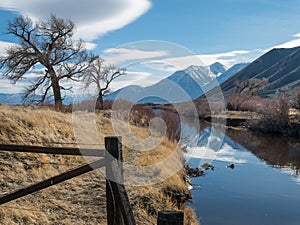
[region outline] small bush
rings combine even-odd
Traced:
[[[293,96],[291,102],[291,106],[294,108],[298,110],[300,110],[300,88],[298,89],[296,89],[293,94]]]
[[[198,99],[194,101],[194,103],[196,107],[198,114],[200,118],[203,118],[209,115],[211,115],[211,111],[210,106],[207,100],[205,99]]]
[[[151,119],[154,118],[155,115],[152,109],[146,106],[140,105],[134,105],[131,110],[130,115],[130,122],[135,125],[146,127],[148,127]]]
[[[254,96],[246,94],[239,94],[235,93],[233,94],[227,98],[227,102],[226,106],[227,110],[236,111],[243,111],[260,112],[262,109],[265,103],[264,102],[265,100],[258,96]]]
[[[162,113],[162,118],[166,124],[167,128],[167,136],[170,140],[175,141],[173,140],[179,141],[180,139],[181,129],[180,118],[177,112],[164,110],[163,115]]]
[[[289,100],[285,97],[280,97],[279,99],[273,100],[265,100],[265,104],[264,104],[262,109],[259,114],[260,118],[260,119],[248,122],[249,127],[253,130],[256,130],[261,131],[267,133],[278,133],[287,134],[289,129]]]

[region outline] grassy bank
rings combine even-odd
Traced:
[[[289,109],[288,116],[281,116],[276,114],[276,111],[272,111],[272,113],[266,111],[262,113],[258,113],[249,111],[224,111],[220,113],[206,116],[204,118],[205,121],[223,124],[229,127],[239,129],[248,129],[254,132],[259,132],[269,134],[279,134],[285,136],[296,137],[300,137],[300,123],[299,121],[300,111],[293,109]]]
[[[106,224],[105,180],[96,170],[57,185],[0,206],[0,224]],[[55,112],[47,108],[12,106],[0,106],[0,143],[5,144],[16,144],[50,146],[76,146],[76,140],[73,133],[72,114]],[[53,176],[87,163],[82,157],[19,153],[0,151],[0,176],[1,196]],[[198,224],[194,211],[186,206],[185,202],[190,196],[183,178],[185,171],[181,170],[170,178],[158,184],[138,187],[132,186],[126,186],[137,224],[156,224],[156,215],[159,210],[180,210],[185,211],[185,224]],[[169,156],[176,147],[177,142],[164,138],[161,144],[155,150],[144,152],[137,152],[129,148],[123,147],[124,160],[130,164],[139,165],[150,165]],[[101,112],[96,115],[97,130],[101,130],[99,137],[103,142],[104,136],[115,135],[111,125],[109,112]],[[149,129],[132,125],[131,129],[134,134],[144,138],[150,135]],[[124,135],[123,141],[125,145],[131,141],[131,136]],[[180,155],[176,163],[183,163]],[[94,160],[90,157],[89,162]]]
[[[285,94],[271,98],[262,98],[258,96],[246,94],[239,94],[235,93],[226,98],[225,104],[218,103],[210,104],[203,99],[195,102],[198,112],[200,118],[209,121],[219,122],[228,126],[235,127],[242,127],[247,128],[255,132],[274,134],[279,134],[285,136],[300,137],[300,90],[295,90],[293,94]]]

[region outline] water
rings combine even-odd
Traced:
[[[197,215],[203,225],[295,225],[300,225],[300,177],[299,173],[300,163],[300,144],[299,140],[289,140],[285,138],[270,136],[257,136],[245,131],[232,131],[227,130],[220,150],[212,157],[199,158],[204,155],[200,152],[210,147],[188,148],[188,153],[193,156],[189,161],[190,166],[197,167],[207,160],[215,167],[214,171],[210,170],[206,171],[204,176],[192,179],[193,189],[191,190],[193,198],[193,202],[191,206],[196,209]],[[200,135],[204,137],[211,132],[211,128],[205,128]],[[234,169],[228,168],[231,163],[235,165]],[[203,147],[203,140],[198,142]]]

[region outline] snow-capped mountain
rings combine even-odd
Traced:
[[[217,76],[219,76],[226,72],[227,68],[225,66],[218,62],[216,62],[209,66],[211,72]]]
[[[132,85],[120,89],[106,97],[106,99],[113,99],[122,98],[133,102],[146,103],[171,103],[187,101],[195,99],[207,91],[218,85],[219,80],[222,82],[227,79],[246,66],[246,64],[237,64],[227,70],[225,66],[218,62],[208,66],[190,66],[186,69],[177,71],[168,77],[151,86],[143,87]],[[225,75],[223,79],[223,74]]]

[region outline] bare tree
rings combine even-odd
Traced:
[[[259,94],[257,93],[264,89],[268,82],[268,79],[266,78],[258,79],[260,78],[251,78],[241,82],[237,81],[235,83],[236,89],[236,93],[239,94],[248,94],[252,96]]]
[[[109,93],[109,87],[112,81],[121,76],[125,74],[125,70],[123,69],[116,69],[114,66],[110,65],[108,66],[104,65],[104,59],[103,59],[99,57],[95,57],[90,63],[89,67],[86,70],[83,77],[83,81],[85,84],[85,89],[86,89],[92,85],[96,85],[97,99],[96,109],[102,109],[104,108],[103,101],[103,96]]]
[[[32,95],[36,96],[42,94],[38,102],[44,102],[47,96],[54,96],[55,108],[60,111],[62,104],[62,97],[61,90],[67,90],[71,89],[62,86],[61,81],[66,80],[78,81],[83,72],[87,67],[88,63],[92,56],[88,54],[84,47],[83,41],[74,42],[72,38],[75,26],[71,20],[60,19],[53,15],[46,21],[40,21],[34,24],[30,18],[20,16],[8,22],[8,33],[18,39],[19,44],[9,47],[5,56],[0,58],[0,68],[3,72],[3,75],[16,82],[23,78],[28,72],[33,71],[38,68],[42,71],[26,89],[25,99]]]

